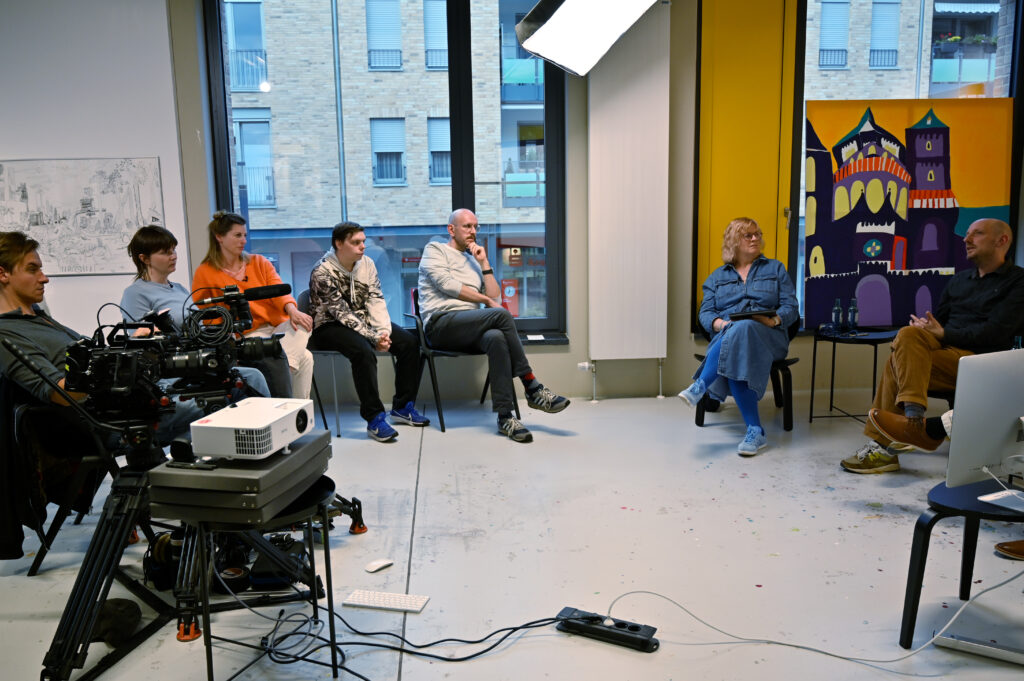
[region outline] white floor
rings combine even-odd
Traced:
[[[493,630],[556,615],[564,605],[604,614],[617,596],[639,589],[664,595],[633,594],[622,598],[612,610],[614,617],[656,627],[661,649],[649,654],[557,632],[552,626],[514,635],[495,651],[468,662],[448,663],[353,644],[370,641],[339,628],[347,668],[375,681],[567,679],[855,679],[912,676],[981,680],[1020,679],[1021,666],[931,647],[910,659],[871,667],[805,650],[761,644],[740,644],[698,622],[667,598],[729,634],[802,644],[840,655],[892,660],[907,653],[897,645],[911,534],[929,488],[943,479],[945,455],[903,454],[900,473],[871,476],[844,473],[837,463],[861,444],[860,424],[847,418],[807,421],[806,396],[798,396],[794,432],[781,431],[781,414],[767,401],[761,403],[771,446],[754,459],[740,458],[734,450],[744,431],[734,406],[709,416],[706,428],[695,428],[691,412],[677,399],[576,400],[563,414],[524,413],[536,441],[522,446],[497,436],[491,411],[474,404],[449,405],[447,430],[401,428],[398,443],[383,445],[367,439],[354,408],[345,409],[329,472],[342,495],[361,498],[369,533],[352,537],[342,525],[331,536],[337,602],[355,588],[430,595],[422,614],[406,615],[337,607],[356,629],[400,632],[418,644],[449,637],[476,639]],[[0,593],[6,625],[0,643],[5,679],[36,679],[95,522],[94,514],[81,526],[64,529],[38,577],[25,577],[30,557],[0,564]],[[914,644],[922,644],[954,614],[957,598],[962,523],[946,520],[935,527]],[[101,678],[108,679],[201,679],[206,675],[202,642],[178,643],[170,624]],[[978,599],[955,626],[961,634],[1023,648],[1024,578]],[[973,587],[976,592],[1024,570],[1024,563],[1003,559],[990,549],[995,542],[1021,538],[1022,527],[983,523]],[[277,665],[263,659],[240,679],[328,679],[331,672],[309,664]],[[213,632],[259,640],[272,625],[248,612],[216,615]],[[251,652],[220,645],[214,654],[219,679],[251,660]],[[449,658],[469,654],[481,647],[447,645],[427,650]],[[128,548],[122,565],[139,571],[143,546]],[[370,575],[362,566],[380,556],[394,560],[394,566]],[[849,406],[866,405],[866,391],[839,396]],[[90,647],[89,665],[108,649],[102,641]]]

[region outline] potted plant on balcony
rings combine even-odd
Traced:
[[[987,38],[986,38],[985,42],[982,43],[984,52],[989,53],[995,53],[997,50],[997,36],[992,36]]]
[[[951,55],[957,52],[960,47],[961,40],[962,40],[961,36],[949,34],[940,34],[933,44],[938,48],[939,55]]]

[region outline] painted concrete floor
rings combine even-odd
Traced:
[[[782,432],[780,411],[761,403],[771,446],[754,459],[740,458],[734,450],[744,431],[734,406],[709,416],[706,428],[695,428],[690,411],[676,398],[577,400],[563,414],[524,413],[536,441],[522,446],[497,436],[490,410],[474,404],[452,404],[446,413],[448,430],[401,428],[398,442],[384,445],[368,440],[353,407],[342,410],[342,437],[334,439],[329,473],[343,496],[361,498],[369,533],[353,537],[341,526],[331,537],[337,610],[356,630],[400,632],[417,644],[452,637],[474,640],[498,629],[556,615],[565,605],[603,614],[617,597],[637,590],[615,603],[612,616],[656,627],[661,649],[648,654],[558,632],[553,626],[516,633],[494,651],[465,663],[441,662],[356,644],[394,641],[353,635],[339,622],[339,640],[347,668],[373,681],[496,680],[593,678],[601,680],[955,678],[978,680],[1020,679],[1020,666],[933,647],[905,660],[869,666],[809,651],[760,643],[739,643],[729,635],[780,640],[827,650],[834,655],[889,660],[906,654],[897,643],[912,530],[929,488],[944,478],[945,454],[903,454],[900,473],[870,476],[845,474],[837,463],[861,444],[860,424],[847,418],[807,421],[806,396],[797,396],[795,431]],[[61,533],[39,576],[25,577],[31,557],[0,563],[0,591],[5,625],[0,645],[5,679],[36,679],[96,520],[96,514]],[[962,523],[950,520],[934,528],[915,641],[920,646],[956,609]],[[178,643],[170,624],[101,677],[113,680],[204,678],[203,642]],[[954,626],[960,634],[1024,649],[1022,579],[978,599]],[[1020,526],[983,523],[973,587],[976,592],[1024,570],[1024,563],[1003,559],[990,549],[995,542],[1021,538]],[[430,595],[423,613],[407,615],[342,607],[339,602],[354,588]],[[215,615],[213,632],[258,643],[273,624],[245,611]],[[262,659],[240,679],[329,679],[330,671],[307,663],[281,665]],[[252,659],[253,652],[219,644],[215,652],[217,678],[224,679]],[[425,649],[446,658],[473,654],[482,646],[448,645]],[[144,547],[129,547],[121,564],[138,574]],[[362,569],[371,559],[391,558],[395,565],[372,575]],[[866,391],[839,396],[851,405],[867,404]],[[88,666],[108,650],[101,641],[90,646]],[[289,605],[285,612],[309,612]]]

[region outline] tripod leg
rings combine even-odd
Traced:
[[[124,470],[114,482],[58,626],[49,650],[44,658],[41,681],[67,681],[73,669],[84,666],[92,632],[101,607],[107,596],[130,533],[136,522],[141,509],[148,505],[147,477],[145,473]]]
[[[185,534],[183,539],[178,571],[174,592],[176,600],[176,608],[178,612],[178,627],[177,640],[185,642],[194,640],[203,634],[196,623],[197,605],[198,598],[196,590],[199,582],[199,569],[202,564],[197,554],[198,546],[198,529],[193,525],[189,524],[185,526]]]

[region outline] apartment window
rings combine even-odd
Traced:
[[[451,184],[451,157],[450,122],[448,118],[428,118],[429,179],[431,184]]]
[[[230,83],[232,91],[268,91],[269,87],[263,28],[262,3],[258,1],[246,0],[232,0],[226,3],[226,22],[229,56]]]
[[[234,120],[236,173],[239,204],[255,208],[270,207],[275,206],[275,193],[273,167],[270,139],[270,110],[262,108],[234,109],[231,114]]]
[[[401,14],[398,0],[366,0],[366,18],[368,57],[369,70],[402,70]]]
[[[875,0],[872,4],[872,13],[869,64],[869,68],[896,68],[898,51],[900,0]]]
[[[822,0],[821,9],[819,59],[818,60],[819,68],[845,68],[847,64],[847,53],[849,26],[849,15],[850,5],[849,0]]]
[[[370,119],[370,127],[374,185],[379,186],[406,185],[406,177],[404,157],[405,153],[405,120],[400,118]]]
[[[424,0],[423,10],[424,14],[424,29],[425,65],[428,70],[447,70],[448,66],[447,27],[446,4],[445,0]]]

